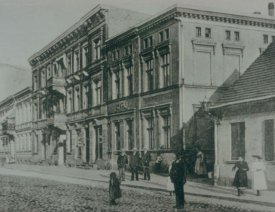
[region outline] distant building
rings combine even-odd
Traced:
[[[33,121],[34,131],[33,138],[38,147],[38,158],[45,160],[49,159],[59,164],[92,163],[100,159],[107,160],[119,150],[123,148],[130,150],[134,147],[140,148],[147,147],[150,151],[161,152],[167,152],[190,146],[198,137],[188,138],[189,123],[193,115],[201,106],[201,102],[209,100],[220,85],[226,86],[232,82],[232,76],[234,72],[239,76],[263,51],[275,37],[275,22],[274,17],[265,17],[254,14],[244,15],[218,11],[208,11],[198,8],[186,8],[179,5],[175,5],[149,19],[146,15],[131,12],[121,9],[98,6],[77,23],[43,49],[32,56],[29,60],[33,70],[33,100],[34,114]],[[210,145],[215,146],[210,138],[202,138],[206,149]]]
[[[232,171],[232,167],[240,155],[247,160],[249,165],[253,160],[252,156],[255,155],[262,157],[266,167],[266,177],[269,189],[275,189],[275,139],[274,135],[275,103],[275,42],[273,42],[261,56],[257,58],[238,80],[232,86],[225,90],[210,109],[211,113],[215,115],[215,146],[216,150],[215,173],[218,184],[231,186],[234,176]],[[248,172],[249,180],[251,184],[252,173]]]
[[[8,157],[10,161],[31,161],[33,156],[31,136],[31,122],[32,118],[31,107],[31,88],[28,87],[7,98],[0,103],[0,118],[1,122],[0,141],[0,151],[1,157]]]

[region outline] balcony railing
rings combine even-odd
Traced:
[[[66,83],[65,80],[65,78],[61,77],[52,77],[47,80],[47,85],[48,87],[53,86],[60,87],[64,87]]]

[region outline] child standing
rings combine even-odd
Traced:
[[[112,205],[116,205],[117,203],[116,204],[115,200],[121,197],[120,181],[119,180],[115,172],[112,172],[110,175],[109,188],[110,204]]]
[[[168,168],[169,172],[169,176],[167,178],[167,190],[170,194],[171,197],[174,192],[174,185],[171,180],[170,175],[171,168],[172,166],[172,162],[169,166],[169,170]]]

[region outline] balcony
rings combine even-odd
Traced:
[[[65,95],[65,87],[66,83],[65,78],[59,77],[51,77],[51,78],[47,80],[47,85],[48,89],[53,90],[51,91],[55,91],[63,95]]]
[[[47,120],[45,119],[41,119],[43,120],[39,120],[33,121],[32,125],[33,129],[39,129],[47,127]]]
[[[62,130],[66,130],[66,126],[65,122],[67,121],[67,118],[65,114],[58,113],[54,113],[49,119],[48,117],[47,124],[49,125],[53,125],[53,126],[58,128]]]
[[[7,134],[14,135],[15,133],[15,117],[11,117],[13,118],[7,118],[2,124],[2,132],[3,134]]]

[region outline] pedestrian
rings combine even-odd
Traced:
[[[155,170],[156,172],[160,172],[161,170],[162,162],[162,158],[160,154],[161,153],[157,153],[157,157],[155,163]]]
[[[138,151],[137,153],[137,148],[133,148],[133,152],[131,156],[130,157],[130,162],[129,162],[131,173],[131,179],[133,182],[134,178],[135,176],[137,181],[139,180],[138,172],[140,161],[140,157]]]
[[[176,155],[176,159],[177,160],[173,161],[170,173],[170,176],[172,183],[173,181],[176,198],[176,206],[173,208],[182,209],[184,208],[185,199],[184,201],[184,185],[186,182],[186,176],[185,163],[183,158],[183,154],[180,152],[179,151]]]
[[[144,180],[147,180],[147,178],[149,182],[150,180],[150,175],[149,164],[151,160],[151,156],[150,153],[149,153],[147,148],[145,146],[144,151],[142,159],[143,166],[144,176]]]
[[[167,178],[167,190],[169,193],[171,197],[174,192],[174,185],[171,180],[170,176],[172,165],[172,164],[174,160],[173,160],[171,164],[169,165],[169,169],[168,170],[169,176]]]
[[[204,153],[201,151],[200,147],[196,147],[197,154],[196,155],[196,159],[194,171],[198,176],[202,176],[207,174],[207,170],[206,166],[205,157]]]
[[[247,162],[245,161],[243,157],[240,156],[237,162],[232,169],[233,172],[237,167],[238,170],[236,171],[233,183],[233,186],[237,188],[237,195],[239,196],[243,193],[242,189],[246,188],[248,184],[247,181],[247,172],[249,169]]]
[[[253,188],[256,192],[256,195],[259,196],[260,196],[260,191],[263,190],[267,190],[267,184],[265,174],[265,166],[262,160],[262,157],[257,155],[253,155],[253,158],[255,158],[255,160],[252,164],[253,180]]]
[[[128,158],[126,154],[125,153],[124,149],[122,149],[118,157],[117,162],[119,173],[119,178],[121,181],[125,181],[125,169],[127,163],[128,165]]]
[[[115,172],[112,172],[110,175],[109,188],[110,204],[111,205],[117,205],[117,202],[116,204],[115,200],[121,197],[120,181],[119,180]]]

